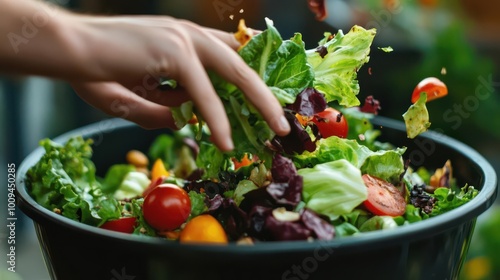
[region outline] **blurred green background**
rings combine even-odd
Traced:
[[[308,48],[314,47],[325,31],[335,32],[340,28],[347,32],[353,24],[377,28],[378,32],[372,51],[370,62],[359,71],[359,79],[361,87],[360,99],[371,95],[380,100],[382,107],[381,115],[403,120],[401,116],[410,104],[410,96],[416,84],[425,77],[436,76],[445,82],[449,89],[448,97],[428,103],[432,124],[431,129],[438,130],[462,141],[476,149],[488,159],[499,173],[500,169],[500,93],[500,18],[496,15],[500,9],[500,1],[478,0],[326,0],[330,15],[325,22],[318,22],[307,8],[306,1],[264,0],[196,0],[173,1],[165,0],[131,1],[107,0],[57,0],[53,2],[84,13],[114,14],[162,14],[190,20],[199,24],[234,32],[239,18],[244,18],[248,26],[260,29],[265,28],[264,17],[271,18],[284,38],[291,37],[294,32],[301,32]],[[81,101],[66,83],[37,77],[0,77],[0,163],[5,167],[9,162],[19,165],[24,157],[37,146],[40,139],[54,136],[86,124],[100,121],[109,117]],[[500,213],[494,206],[479,219],[467,262],[462,273],[462,279],[500,279]],[[18,211],[20,222],[17,232],[20,241],[17,279],[49,279],[35,237],[31,222]],[[376,47],[392,46],[394,51],[387,54]],[[0,168],[0,178],[6,178],[6,168]],[[5,261],[0,261],[0,279],[5,265]],[[5,239],[6,233],[2,227],[0,237]],[[3,239],[0,246],[6,246]]]

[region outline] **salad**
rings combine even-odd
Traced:
[[[245,244],[266,241],[303,240],[328,240],[361,234],[370,231],[395,228],[436,216],[460,206],[474,198],[478,192],[472,185],[458,186],[453,176],[452,162],[447,161],[438,170],[413,169],[405,157],[406,148],[378,141],[379,132],[369,121],[382,107],[371,95],[360,103],[357,72],[369,59],[370,48],[376,31],[355,26],[348,32],[326,33],[315,49],[305,49],[301,34],[297,33],[289,40],[284,41],[270,19],[266,19],[267,29],[255,36],[241,21],[235,37],[241,42],[240,55],[263,79],[281,103],[292,129],[289,135],[281,137],[274,134],[238,88],[211,72],[210,77],[224,105],[231,124],[235,149],[224,154],[209,141],[210,132],[192,104],[188,102],[173,111],[179,130],[158,136],[147,151],[131,150],[126,155],[126,161],[111,166],[102,178],[96,175],[96,169],[92,159],[92,140],[74,136],[62,145],[45,138],[39,143],[46,151],[38,163],[29,169],[26,180],[31,195],[42,206],[70,219],[101,228],[143,236],[153,236],[181,242],[223,243],[236,242]],[[403,116],[407,127],[408,137],[412,138],[427,130],[430,124],[425,102],[447,94],[446,86],[434,78],[423,80],[416,88],[412,97],[413,104]],[[174,86],[176,81],[164,81]]]

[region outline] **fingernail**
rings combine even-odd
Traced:
[[[225,150],[228,151],[232,151],[234,149],[234,145],[232,140],[231,138],[227,138],[225,141]]]
[[[220,150],[224,152],[228,152],[233,150],[234,149],[234,145],[232,140],[229,136],[229,138],[227,138],[217,145]],[[212,134],[209,138],[212,143],[215,143],[213,135]]]
[[[278,123],[278,127],[281,132],[289,132],[291,128],[290,129],[290,125],[288,121],[284,115],[282,115],[279,119]]]

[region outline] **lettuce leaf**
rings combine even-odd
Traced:
[[[91,160],[92,152],[91,144],[92,140],[85,140],[81,137],[70,138],[64,145],[59,144],[48,139],[40,140],[40,145],[45,149],[45,153],[39,161],[27,171],[27,184],[34,199],[41,205],[50,210],[58,209],[63,216],[90,225],[98,226],[108,220],[120,218],[121,214],[121,208],[119,204],[114,198],[106,196],[101,189],[101,185],[96,178],[95,167]]]
[[[344,159],[356,167],[360,169],[363,174],[366,173],[380,178],[390,182],[397,182],[400,176],[404,171],[404,162],[402,156],[407,148],[401,148],[390,150],[371,151],[368,147],[361,145],[355,140],[346,139],[333,136],[328,138],[317,141],[317,147],[315,151],[311,152],[305,152],[300,155],[294,156],[294,162],[297,167],[301,168],[329,162]]]
[[[472,186],[466,185],[462,187],[458,193],[450,188],[442,187],[436,189],[433,195],[436,199],[433,209],[429,216],[436,216],[449,211],[458,207],[466,203],[476,197],[479,191]]]
[[[427,131],[431,124],[429,121],[429,116],[428,111],[426,107],[426,103],[427,97],[426,93],[422,92],[417,102],[409,107],[409,109],[403,115],[404,121],[406,126],[407,134],[408,138],[412,139],[424,132]]]
[[[283,41],[281,36],[271,20],[266,18],[267,29],[254,37],[238,52],[243,59],[251,68],[255,70],[268,86],[272,89],[282,106],[293,103],[297,95],[307,87],[312,85],[314,74],[311,67],[308,63],[301,35],[297,33],[292,39]]]
[[[355,208],[367,199],[368,194],[360,170],[345,159],[319,164],[311,168],[298,169],[298,174],[303,177],[303,200],[306,204],[306,207],[311,209],[317,213],[329,217],[332,221],[337,219],[339,216],[348,214]]]
[[[335,36],[329,40],[327,38],[321,42],[319,49],[323,48],[323,52],[316,49],[307,51],[307,58],[309,63],[313,68],[315,76],[314,85],[316,89],[324,94],[328,102],[337,101],[340,105],[348,107],[357,106],[361,103],[357,97],[360,89],[357,79],[357,72],[363,65],[369,61],[370,47],[376,33],[376,29],[371,29],[367,30],[359,26],[353,26],[350,31],[345,35],[340,29]],[[325,37],[332,37],[327,33]],[[326,55],[323,54],[326,48]]]

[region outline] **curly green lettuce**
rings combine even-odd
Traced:
[[[45,153],[39,161],[27,171],[27,184],[32,196],[39,204],[48,209],[60,212],[65,217],[90,225],[99,226],[108,220],[116,219],[121,216],[121,208],[117,200],[104,194],[101,189],[101,185],[96,178],[95,167],[91,160],[92,152],[91,144],[92,140],[85,140],[81,137],[73,137],[62,145],[47,139],[41,140],[40,145],[45,149]]]

